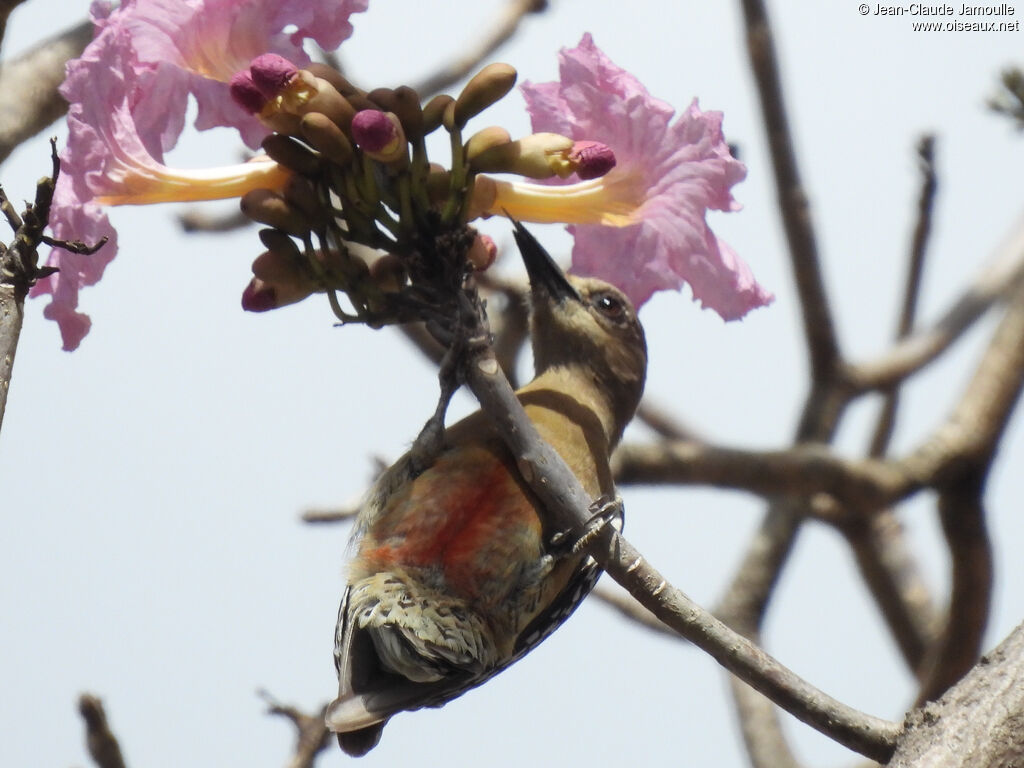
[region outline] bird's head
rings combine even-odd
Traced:
[[[538,375],[549,369],[561,366],[573,369],[578,375],[589,376],[607,396],[619,433],[632,417],[642,395],[646,373],[647,359],[645,335],[631,302],[619,289],[597,278],[566,276],[546,251],[522,225],[515,221],[515,237],[528,272],[531,286],[531,333],[536,370]]]

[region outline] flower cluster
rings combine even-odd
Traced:
[[[257,55],[273,51],[302,63],[309,60],[302,50],[303,39],[311,39],[331,50],[353,33],[348,17],[367,8],[365,0],[123,0],[115,11],[109,3],[94,1],[91,11],[97,34],[80,59],[70,62],[61,92],[70,105],[68,116],[69,136],[50,220],[54,238],[96,242],[105,235],[110,239],[98,253],[88,257],[54,249],[47,263],[61,270],[36,285],[31,295],[52,295],[44,314],[59,323],[65,350],[74,350],[91,327],[88,316],[77,311],[79,288],[96,283],[117,251],[116,235],[104,211],[104,206],[236,197],[251,188],[282,186],[284,171],[264,158],[245,165],[186,172],[165,166],[162,155],[175,145],[183,129],[188,98],[192,95],[198,104],[197,129],[225,126],[237,128],[246,144],[256,147],[269,130],[227,97],[230,77]]]
[[[639,307],[654,291],[690,285],[695,298],[730,320],[772,300],[743,263],[706,225],[706,210],[736,210],[729,188],[746,175],[723,141],[720,113],[701,112],[695,102],[672,124],[673,111],[606,58],[587,35],[577,48],[561,52],[561,82],[522,86],[535,132],[517,141],[497,125],[463,136],[467,121],[512,91],[517,72],[504,63],[487,66],[454,98],[442,94],[424,105],[412,88],[360,90],[328,66],[310,63],[300,44],[307,38],[330,50],[351,34],[350,15],[366,9],[366,0],[124,0],[117,11],[95,2],[96,39],[70,68],[62,92],[70,103],[70,134],[51,222],[56,237],[95,240],[105,235],[112,239],[96,256],[53,253],[49,261],[61,271],[37,285],[33,293],[53,295],[45,314],[59,322],[66,349],[75,349],[89,328],[89,318],[77,310],[79,288],[96,282],[117,249],[105,206],[240,197],[244,213],[267,226],[260,235],[267,250],[253,263],[253,278],[243,295],[243,308],[261,312],[325,291],[342,321],[399,322],[410,319],[410,308],[431,303],[430,285],[450,285],[494,261],[494,244],[465,225],[474,218],[506,214],[524,221],[568,223],[576,238],[572,269],[617,283]],[[168,167],[162,158],[183,131],[186,102],[191,95],[198,103],[197,127],[234,126],[246,144],[264,150],[249,162],[224,168],[184,171]],[[443,127],[453,151],[446,167],[429,162],[424,136]],[[338,293],[346,294],[352,310],[341,310]],[[529,182],[501,178],[508,173],[534,180]],[[442,258],[442,249],[458,255],[454,262]]]

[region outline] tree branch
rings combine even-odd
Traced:
[[[66,61],[80,55],[92,38],[93,28],[91,21],[84,22],[44,41],[17,58],[4,63],[0,69],[0,162],[6,159],[17,146],[43,130],[66,112],[67,104],[56,89],[64,81]]]
[[[328,745],[330,734],[325,722],[326,704],[314,715],[305,714],[293,706],[281,704],[266,691],[260,691],[259,695],[265,700],[268,706],[268,714],[286,717],[295,727],[297,732],[295,751],[285,768],[313,768],[317,757]]]
[[[878,359],[847,365],[842,376],[855,391],[883,390],[919,371],[935,360],[954,343],[983,315],[994,305],[1013,293],[1024,278],[1024,217],[1021,217],[1008,237],[1000,247],[990,265],[979,274],[968,288],[934,325],[913,334],[896,344]]]
[[[871,511],[914,492],[919,486],[895,466],[886,461],[874,459],[855,460],[842,458],[823,445],[811,443],[798,444],[789,449],[776,451],[752,451],[726,448],[688,441],[672,441],[653,445],[623,444],[614,454],[612,466],[617,484],[692,484],[744,490],[769,498],[779,497],[804,498],[823,493],[831,495],[845,504]]]
[[[903,529],[892,510],[884,509],[873,515],[851,515],[842,529],[854,553],[861,575],[880,609],[909,668],[919,675],[927,650],[936,636],[938,620],[924,579],[906,544]],[[934,136],[926,135],[919,141],[917,149],[921,176],[916,218],[909,254],[903,297],[895,335],[897,342],[907,337],[913,328],[921,288],[937,185],[934,157]],[[886,454],[895,426],[899,400],[899,385],[897,381],[885,395],[868,450],[869,457],[880,458]]]
[[[892,509],[882,509],[873,514],[851,514],[846,516],[844,524],[840,526],[852,550],[861,574],[882,614],[907,665],[915,674],[920,674],[928,650],[938,634],[939,620],[928,589],[917,566],[907,549],[902,527]]]
[[[860,713],[818,691],[669,585],[611,525],[598,530],[585,549],[621,585],[641,603],[682,636],[712,655],[718,662],[803,721],[842,744],[875,759],[885,759],[891,753],[901,728],[896,724]],[[525,481],[541,500],[549,523],[554,530],[585,530],[591,515],[591,503],[576,478],[554,450],[543,443],[501,371],[495,356],[486,345],[467,355],[463,368],[464,378],[514,457]]]
[[[966,674],[979,658],[991,603],[993,565],[991,545],[985,524],[982,497],[984,481],[979,472],[951,485],[939,494],[939,512],[952,561],[951,596],[944,631],[926,671],[916,706],[937,699]]]
[[[514,35],[525,16],[532,13],[540,13],[547,8],[547,0],[509,0],[490,30],[479,37],[475,46],[470,47],[463,55],[452,61],[439,71],[414,86],[415,91],[422,97],[427,98],[443,91],[466,77],[472,72],[489,56]]]
[[[934,164],[934,136],[926,135],[919,142],[917,151],[922,175],[917,217],[913,235],[901,309],[895,336],[897,341],[904,339],[914,327],[918,298],[920,293],[928,242],[931,230],[932,214],[937,187],[937,181]],[[894,428],[899,394],[897,382],[886,394],[868,454],[876,457],[884,454]]]
[[[1024,625],[1019,625],[995,651],[983,657],[967,676],[945,694],[941,700],[912,711],[906,721],[906,730],[887,768],[972,768],[976,766],[1018,766],[1024,750]]]
[[[804,331],[807,342],[813,379],[820,382],[832,376],[839,357],[838,344],[822,278],[816,241],[808,201],[798,169],[781,86],[779,69],[769,20],[762,0],[742,0],[750,64],[754,74],[773,165],[777,196],[801,305]]]
[[[5,37],[7,21],[11,12],[25,0],[0,0],[0,43],[1,45]]]
[[[679,635],[662,622],[652,613],[630,596],[618,590],[613,590],[599,586],[593,591],[592,596],[618,612],[621,616],[646,628],[657,633],[669,636],[676,640],[680,639]]]
[[[86,723],[86,742],[89,753],[93,760],[99,768],[126,768],[118,741],[109,727],[104,709],[100,699],[90,694],[81,694],[78,703],[79,711]]]

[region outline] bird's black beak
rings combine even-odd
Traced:
[[[532,291],[545,291],[551,298],[560,303],[567,300],[581,301],[581,297],[569,281],[561,269],[536,239],[521,223],[510,217],[515,229],[514,236],[529,277]]]

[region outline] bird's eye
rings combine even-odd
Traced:
[[[602,314],[611,319],[620,319],[625,313],[625,307],[622,301],[610,294],[603,293],[596,296],[593,302],[594,305]]]

